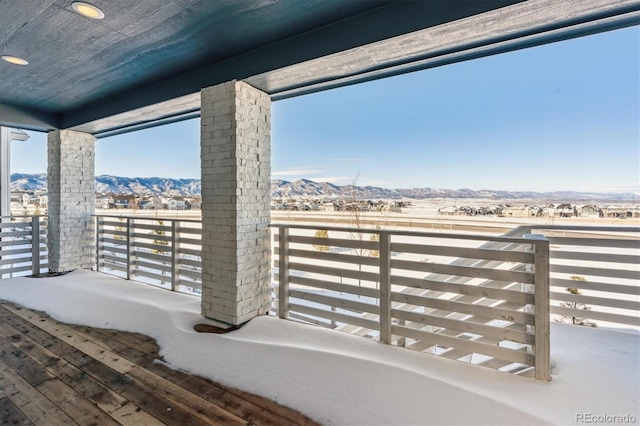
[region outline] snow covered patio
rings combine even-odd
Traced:
[[[46,313],[60,322],[140,333],[154,338],[160,347],[160,354],[171,367],[205,377],[221,384],[257,394],[299,411],[322,424],[578,424],[588,422],[589,416],[610,416],[604,420],[616,420],[615,416],[623,416],[635,423],[639,417],[640,381],[639,334],[552,323],[552,381],[546,383],[434,357],[342,333],[265,316],[256,317],[240,330],[223,335],[200,334],[193,331],[193,325],[205,321],[200,314],[200,300],[196,297],[176,293],[86,270],[77,270],[65,276],[41,279],[17,278],[0,280],[0,298]]]

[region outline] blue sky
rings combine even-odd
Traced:
[[[272,111],[272,178],[291,180],[305,178],[342,184],[350,183],[359,174],[358,184],[398,188],[416,187],[521,190],[574,190],[607,192],[640,191],[640,28],[634,27],[582,38],[275,102]],[[199,119],[100,140],[96,144],[96,173],[136,177],[199,178]],[[31,141],[12,144],[12,172],[46,172],[46,136],[31,132]]]

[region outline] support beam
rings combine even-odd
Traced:
[[[49,199],[48,244],[50,270],[56,272],[68,271],[79,268],[92,268],[94,263],[94,233],[95,159],[94,154],[95,138],[90,134],[66,130],[56,130],[48,134],[48,191]]]
[[[268,95],[244,83],[236,80],[203,89],[201,93],[201,158],[202,180],[202,260],[203,264],[202,313],[206,317],[230,324],[240,324],[269,311],[271,298],[270,281],[270,210],[270,111],[271,103]]]

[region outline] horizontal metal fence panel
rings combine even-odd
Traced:
[[[399,243],[393,243],[391,246],[391,252],[400,252],[418,254],[429,254],[441,256],[446,256],[458,258],[467,258],[489,260],[497,260],[509,262],[533,263],[533,254],[525,252],[483,249],[476,249],[461,247],[449,247],[438,245],[415,244]]]
[[[413,288],[437,291],[448,293],[455,293],[463,295],[480,297],[498,300],[503,300],[522,303],[523,304],[534,304],[534,294],[521,291],[509,290],[501,288],[493,288],[485,286],[478,286],[448,282],[391,275],[391,284]]]
[[[395,269],[403,269],[407,270],[458,276],[490,279],[509,282],[509,281],[530,284],[534,284],[534,274],[530,273],[508,270],[503,270],[488,268],[480,268],[445,264],[431,263],[397,260],[391,260],[391,267]]]
[[[478,353],[526,365],[533,365],[535,361],[533,354],[494,345],[491,345],[443,335],[422,330],[417,330],[402,326],[392,325],[392,332],[397,335],[412,338],[423,341],[428,342],[433,345],[440,345],[445,347],[458,348],[465,350],[472,353]]]

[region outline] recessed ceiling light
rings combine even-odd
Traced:
[[[19,65],[26,65],[29,63],[26,60],[18,57],[8,55],[4,55],[0,57],[5,61],[12,64]]]
[[[86,17],[93,19],[102,19],[106,16],[100,9],[94,6],[87,3],[81,2],[73,2],[72,7],[76,12]]]

